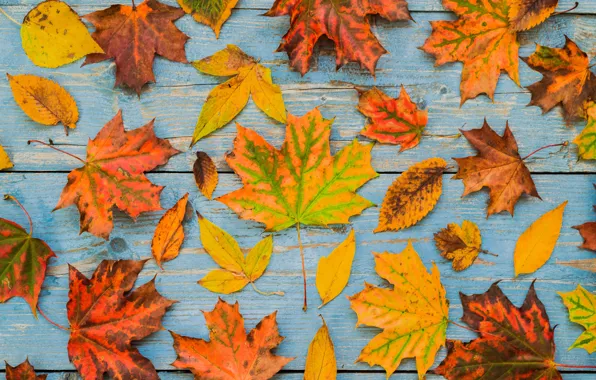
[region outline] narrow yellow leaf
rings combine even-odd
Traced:
[[[245,267],[246,269],[245,274],[252,283],[262,276],[269,263],[272,254],[273,246],[273,242],[272,235],[269,235],[254,246],[246,257],[246,262]]]
[[[521,235],[516,244],[514,255],[514,269],[516,278],[520,274],[526,274],[534,272],[547,262],[553,251],[561,231],[564,210],[567,202],[566,200],[556,208],[544,214],[538,219]]]
[[[189,194],[187,192],[175,205],[164,214],[158,223],[152,240],[151,249],[153,255],[159,267],[163,269],[162,263],[173,259],[177,257],[184,239],[184,231],[182,223],[184,219],[186,211],[188,198]]]
[[[13,167],[13,164],[10,159],[8,155],[5,151],[1,144],[0,147],[0,170],[8,169]]]
[[[202,244],[204,248],[217,264],[224,269],[237,273],[244,273],[244,256],[236,240],[228,233],[202,216],[198,211],[197,213],[200,229],[200,235]]]
[[[251,86],[251,96],[257,107],[267,114],[270,117],[282,123],[286,123],[286,111],[280,87],[274,84],[273,85],[270,69],[257,64],[250,79],[252,81]]]
[[[211,271],[197,283],[203,286],[214,293],[229,294],[238,291],[245,287],[249,282],[248,278],[242,274],[238,274],[222,269],[217,269]]]
[[[322,316],[323,324],[315,335],[309,346],[306,362],[304,376],[304,380],[335,380],[337,375],[337,367],[333,343],[329,334],[329,330]]]
[[[348,283],[351,271],[352,264],[355,254],[356,246],[354,230],[351,230],[346,239],[332,251],[330,255],[326,257],[321,257],[318,264],[316,278],[316,286],[319,294],[322,300],[322,306],[326,304],[338,296]]]
[[[54,0],[49,0],[39,4],[26,15],[21,26],[21,37],[23,49],[31,61],[37,66],[49,68],[55,68],[75,61],[91,53],[105,53],[102,49],[93,39],[78,15],[65,2]]]

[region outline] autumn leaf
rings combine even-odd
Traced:
[[[19,201],[11,195],[4,195],[5,199],[15,201],[21,208],[29,220],[29,232],[15,222],[0,217],[0,302],[4,303],[13,297],[21,297],[28,303],[33,314],[37,316],[36,310],[40,291],[45,278],[48,259],[56,256],[50,247],[41,239],[33,238],[33,225],[29,215]]]
[[[152,363],[131,345],[133,341],[139,341],[153,333],[162,329],[161,320],[169,307],[176,302],[166,299],[155,289],[155,278],[134,290],[133,286],[146,261],[122,260],[102,260],[90,280],[73,267],[69,265],[69,300],[67,304],[67,313],[70,324],[70,338],[67,347],[69,358],[84,380],[99,380],[104,378],[104,374],[108,374],[110,378],[158,379],[157,373]]]
[[[590,160],[596,159],[596,103],[590,101],[585,103],[585,107],[586,109],[585,114],[587,118],[587,123],[582,131],[572,142],[578,146],[578,155],[579,159]]]
[[[162,264],[164,262],[172,260],[178,256],[182,244],[184,240],[184,229],[182,223],[184,219],[186,212],[188,196],[187,192],[175,205],[164,214],[158,223],[154,234],[151,246],[152,254],[156,261],[159,267],[163,269]]]
[[[239,311],[239,304],[230,305],[220,298],[212,312],[203,312],[209,333],[210,341],[197,338],[186,337],[170,332],[174,340],[174,348],[177,354],[177,360],[171,365],[176,368],[189,370],[194,374],[196,379],[241,379],[264,380],[271,378],[293,359],[272,354],[271,350],[277,347],[285,339],[279,335],[276,319],[277,311],[262,319],[259,323],[247,336],[244,326],[244,320]]]
[[[262,276],[268,265],[272,254],[273,244],[272,234],[255,245],[245,257],[235,239],[225,231],[214,224],[197,212],[201,234],[201,240],[203,247],[211,257],[221,268],[211,271],[202,279],[198,283],[213,292],[225,294],[229,294],[240,290],[250,283],[255,291],[263,295],[284,295],[284,292],[261,292],[253,283]]]
[[[217,86],[210,92],[201,112],[194,131],[191,146],[204,137],[227,124],[242,111],[251,96],[257,106],[270,117],[282,123],[286,123],[286,112],[280,88],[272,82],[271,70],[259,64],[254,58],[247,55],[235,45],[228,44],[226,48],[213,55],[198,61],[191,62],[193,66],[202,73],[217,76],[233,76],[229,80]]]
[[[596,251],[596,222],[587,222],[581,225],[571,227],[578,230],[583,239],[583,242],[580,248]]]
[[[204,152],[196,152],[197,158],[193,166],[193,172],[196,185],[204,196],[210,200],[212,199],[212,195],[218,183],[218,173],[215,165],[212,159]]]
[[[186,0],[177,0],[179,5],[187,14],[191,14],[195,20],[208,26],[213,30],[217,38],[219,38],[220,30],[223,25],[231,15],[231,11],[237,4],[238,0],[222,0],[208,1]]]
[[[13,167],[14,166],[8,155],[2,146],[1,144],[0,146],[0,170],[9,169]]]
[[[374,253],[376,273],[393,285],[393,289],[378,287],[365,283],[365,289],[349,298],[352,308],[358,316],[357,325],[364,325],[384,329],[364,347],[357,361],[381,366],[387,371],[387,377],[391,376],[404,358],[415,358],[418,376],[421,380],[433,363],[437,352],[445,343],[449,309],[445,291],[440,281],[440,274],[437,267],[433,262],[431,272],[429,273],[409,240],[407,247],[400,254],[384,253]]]
[[[84,16],[96,29],[92,36],[106,53],[104,54],[92,54],[87,57],[84,64],[91,64],[114,59],[116,64],[116,86],[123,84],[133,89],[140,96],[141,89],[147,82],[156,82],[152,68],[155,54],[175,62],[186,63],[185,43],[190,38],[174,25],[174,21],[180,18],[185,14],[182,9],[163,4],[155,0],[146,0],[142,4],[130,6],[122,5],[113,5],[109,8],[91,13]]]
[[[535,53],[526,58],[522,58],[530,67],[543,75],[542,80],[527,87],[532,96],[529,106],[535,105],[540,107],[545,114],[557,105],[561,103],[565,119],[569,122],[576,119],[586,117],[585,104],[589,101],[596,101],[596,77],[590,70],[590,61],[587,55],[569,38],[565,36],[566,42],[564,48],[553,48],[537,45]]]
[[[442,193],[442,175],[446,168],[447,164],[442,158],[430,158],[411,166],[408,170],[403,173],[391,184],[386,193],[380,210],[378,227],[373,232],[397,231],[414,225],[424,218],[435,206]]]
[[[6,370],[6,380],[45,380],[47,377],[47,375],[36,375],[34,367],[29,363],[28,358],[24,362],[15,367],[10,366],[7,362],[5,362]]]
[[[563,215],[567,200],[554,209],[544,214],[525,230],[517,241],[514,253],[514,262],[515,276],[534,272],[545,264],[551,256],[559,237],[563,221]]]
[[[482,240],[480,230],[476,224],[467,220],[463,220],[461,227],[456,223],[451,223],[445,228],[434,234],[435,245],[443,257],[452,261],[452,266],[455,271],[462,271],[472,265],[480,252],[485,253],[490,253],[481,248]]]
[[[451,340],[447,341],[448,355],[434,372],[449,379],[464,379],[468,380],[494,378],[527,379],[561,379],[554,360],[555,351],[554,332],[543,304],[537,297],[533,282],[521,308],[515,307],[495,282],[486,293],[468,296],[460,293],[464,313],[462,319],[471,329],[478,331],[479,337],[467,343]]]
[[[74,99],[66,90],[55,82],[51,80],[33,75],[22,75],[12,76],[7,74],[8,79],[13,93],[14,99],[24,112],[33,120],[44,125],[55,125],[60,121],[64,126],[65,131],[68,136],[68,128],[75,129],[79,116],[78,109]]]
[[[508,2],[510,6],[508,16],[512,29],[518,31],[522,31],[530,29],[540,24],[552,15],[558,4],[558,0],[512,0]]]
[[[321,307],[329,302],[339,295],[348,283],[351,271],[352,264],[356,250],[356,244],[354,230],[352,229],[346,239],[335,248],[329,256],[320,258],[317,268],[316,279],[316,286],[320,297],[322,301]]]
[[[290,65],[303,75],[310,69],[310,62],[315,45],[321,37],[325,36],[334,42],[336,50],[336,67],[339,68],[349,62],[358,62],[361,68],[365,68],[373,74],[378,60],[382,55],[387,53],[372,31],[369,19],[369,15],[378,15],[389,21],[412,20],[405,0],[369,2],[352,0],[343,2],[336,2],[332,0],[317,0],[313,1],[301,0],[277,0],[265,16],[290,16],[290,27],[288,31],[283,37],[277,51],[286,51],[290,60]]]
[[[370,119],[370,123],[366,125],[360,134],[374,140],[384,143],[399,145],[401,146],[400,151],[411,149],[419,144],[421,137],[428,120],[428,112],[418,110],[417,105],[412,102],[404,87],[402,85],[399,97],[395,99],[391,98],[382,91],[374,87],[370,90],[360,93],[358,110]]]
[[[143,173],[149,171],[160,165],[166,164],[170,157],[178,153],[167,140],[156,138],[153,128],[153,120],[144,126],[129,132],[124,130],[121,110],[115,117],[103,127],[94,139],[89,141],[87,148],[87,160],[83,162],[84,166],[69,173],[68,179],[55,210],[61,209],[75,204],[80,212],[81,234],[84,230],[107,240],[113,227],[112,208],[115,206],[135,219],[144,212],[161,210],[159,199],[163,187],[152,184]]]
[[[93,39],[78,15],[64,2],[55,0],[48,0],[38,4],[25,16],[21,28],[21,37],[23,49],[29,58],[35,65],[46,68],[54,68],[71,63],[89,54],[96,53],[104,53],[102,49]]]
[[[575,290],[567,293],[562,292],[558,292],[569,312],[569,321],[579,324],[586,329],[569,348],[570,350],[576,348],[584,348],[590,355],[596,351],[596,295],[588,291],[579,284]]]
[[[530,156],[521,158],[519,154],[516,140],[507,123],[503,136],[499,136],[488,124],[485,119],[482,128],[461,132],[478,151],[477,155],[464,158],[453,158],[459,166],[458,170],[453,179],[462,179],[464,184],[464,192],[462,197],[486,187],[490,188],[490,197],[487,212],[487,216],[507,210],[513,217],[514,207],[522,194],[528,194],[535,197],[540,198],[530,173],[523,161]]]
[[[329,334],[329,330],[322,316],[321,317],[323,324],[319,329],[313,338],[309,346],[305,365],[304,376],[304,380],[335,380],[337,375],[337,365],[335,355],[334,346]]]

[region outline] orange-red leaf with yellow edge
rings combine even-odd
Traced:
[[[156,137],[153,128],[154,120],[140,128],[130,131],[124,131],[121,110],[117,115],[103,127],[94,139],[89,141],[87,148],[87,158],[83,167],[72,171],[68,176],[68,182],[63,190],[55,210],[75,204],[80,212],[80,224],[81,232],[86,231],[107,240],[113,227],[112,211],[113,205],[135,218],[143,212],[161,210],[159,198],[163,187],[152,184],[143,173],[158,166],[166,164],[170,157],[178,153],[167,140]]]
[[[399,97],[395,99],[390,97],[382,91],[375,87],[373,89],[360,93],[358,110],[370,119],[370,123],[366,125],[360,133],[362,135],[382,143],[401,145],[400,151],[410,149],[418,145],[425,127],[428,121],[428,112],[419,110],[416,104],[412,102],[404,87],[402,85]]]
[[[152,254],[159,266],[163,269],[162,264],[164,262],[172,260],[178,256],[182,244],[184,240],[184,229],[182,223],[185,217],[189,193],[186,193],[175,205],[164,214],[158,223],[152,241],[151,248]]]
[[[460,293],[464,313],[462,319],[471,329],[478,331],[479,337],[467,343],[447,340],[448,355],[434,372],[445,377],[449,380],[464,379],[468,380],[483,379],[539,379],[560,380],[561,376],[554,362],[555,351],[554,332],[543,304],[538,298],[532,283],[523,305],[519,308],[512,304],[495,282],[486,293],[467,296]]]
[[[231,305],[219,299],[213,310],[209,312],[203,312],[209,332],[210,341],[183,336],[171,332],[174,342],[174,348],[177,354],[177,359],[172,365],[177,368],[190,370],[194,374],[195,379],[214,380],[265,380],[271,378],[293,359],[275,355],[271,351],[285,339],[279,335],[276,319],[277,311],[265,317],[259,323],[247,336],[244,326],[244,320],[239,311],[238,303]]]
[[[153,364],[131,345],[133,341],[138,341],[163,328],[161,321],[168,308],[176,302],[165,298],[155,289],[155,278],[134,290],[133,286],[146,261],[122,260],[104,260],[98,266],[90,280],[71,265],[69,269],[70,282],[69,299],[67,306],[67,313],[70,324],[70,338],[67,347],[69,358],[84,380],[102,380],[105,373],[111,378],[126,379],[158,380],[158,376]]]
[[[370,15],[377,15],[389,21],[412,20],[405,0],[350,0],[341,2],[334,0],[276,0],[273,6],[265,15],[270,16],[290,16],[290,28],[283,38],[278,50],[287,52],[292,67],[303,75],[310,70],[310,62],[316,42],[324,35],[335,43],[336,51],[336,64],[338,68],[349,62],[356,62],[374,74],[377,61],[381,56],[387,52],[372,32],[369,19]]]
[[[187,63],[185,44],[189,37],[175,26],[174,21],[182,17],[185,13],[182,9],[163,4],[155,0],[147,0],[139,5],[128,6],[124,5],[113,5],[109,8],[91,13],[84,16],[96,29],[92,36],[99,45],[104,50],[105,54],[91,54],[87,56],[84,64],[91,64],[114,58],[116,65],[116,86],[123,84],[135,90],[139,96],[143,86],[149,82],[155,82],[152,66],[156,54],[175,62]]]
[[[47,377],[47,375],[36,375],[34,367],[30,364],[28,358],[24,362],[15,367],[11,367],[6,361],[6,380],[45,380]]]
[[[553,14],[559,0],[511,0],[509,4],[510,6],[508,16],[513,29],[519,31],[527,30],[541,23]]]

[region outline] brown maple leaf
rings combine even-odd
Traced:
[[[154,119],[143,127],[128,132],[124,130],[121,111],[117,115],[103,127],[94,139],[89,141],[87,148],[87,159],[82,167],[74,170],[68,176],[68,182],[63,190],[55,211],[75,204],[80,211],[80,232],[86,231],[107,240],[113,227],[112,210],[114,205],[135,219],[143,212],[161,210],[159,198],[163,187],[152,184],[143,173],[149,171],[160,165],[166,164],[170,157],[178,153],[167,140],[156,137],[153,128]]]
[[[185,48],[185,44],[189,37],[178,29],[173,22],[186,14],[182,9],[163,4],[155,0],[148,0],[137,6],[133,2],[133,6],[119,5],[113,5],[106,9],[88,14],[83,17],[91,22],[97,30],[91,35],[106,53],[104,54],[89,54],[83,65],[95,63],[114,58],[116,65],[116,85],[125,84],[136,91],[139,96],[141,89],[147,82],[156,82],[152,68],[155,54],[176,62],[187,63]]]
[[[113,379],[141,379],[145,380],[158,379],[157,373],[152,363],[132,346],[132,341],[138,341],[157,331],[162,329],[161,320],[169,307],[176,302],[165,298],[155,289],[155,278],[134,290],[133,286],[146,261],[122,260],[104,260],[99,265],[90,280],[73,267],[69,265],[70,287],[67,308],[68,319],[70,323],[70,338],[67,346],[69,358],[84,380],[102,380],[106,372]]]
[[[368,15],[378,15],[389,21],[412,20],[405,0],[351,0],[342,2],[331,0],[276,0],[273,6],[265,15],[270,16],[290,16],[291,23],[288,31],[283,37],[277,51],[286,51],[290,60],[290,65],[303,75],[309,70],[313,50],[320,37],[325,36],[335,43],[336,51],[336,64],[338,68],[349,62],[356,62],[374,74],[377,61],[386,51],[372,32]]]
[[[571,227],[578,230],[583,239],[583,242],[580,248],[596,251],[596,222],[587,222],[580,225],[575,226]],[[592,185],[596,188],[596,184]],[[596,206],[594,206],[595,211],[596,210]]]
[[[6,369],[6,380],[45,380],[47,377],[47,375],[36,375],[34,367],[30,364],[28,359],[27,359],[16,367],[12,367],[5,361]]]
[[[275,355],[271,351],[285,339],[279,335],[276,319],[276,312],[262,319],[259,323],[247,336],[244,326],[244,320],[239,311],[239,304],[230,305],[219,298],[213,312],[203,312],[210,335],[210,341],[182,336],[172,332],[177,359],[172,365],[177,368],[190,370],[194,374],[196,379],[210,379],[227,380],[238,379],[265,380],[271,378],[288,363],[294,359]]]
[[[462,132],[468,141],[480,152],[476,155],[464,158],[454,158],[459,167],[457,172],[453,179],[462,179],[465,187],[462,197],[486,187],[490,188],[490,197],[487,212],[487,216],[506,210],[513,216],[514,212],[514,206],[523,193],[540,198],[530,173],[524,163],[524,158],[520,157],[516,140],[507,123],[503,136],[499,136],[488,124],[485,119],[482,128]]]

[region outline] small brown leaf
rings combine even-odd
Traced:
[[[184,231],[182,223],[186,212],[187,203],[189,194],[187,192],[176,204],[163,215],[158,224],[155,231],[151,247],[152,253],[159,267],[163,270],[162,263],[172,260],[178,256],[180,248],[184,240]]]
[[[481,250],[481,244],[482,240],[480,231],[476,224],[467,220],[463,220],[461,227],[455,223],[451,223],[445,228],[434,234],[435,244],[440,251],[442,256],[452,261],[452,266],[455,271],[461,271],[467,268],[473,264]]]
[[[583,224],[571,227],[579,231],[580,234],[584,240],[580,248],[596,251],[596,222],[587,222]]]
[[[218,175],[216,167],[212,159],[204,152],[196,152],[197,158],[193,166],[193,172],[196,184],[205,197],[211,200],[213,192],[218,184]]]
[[[47,377],[47,375],[36,375],[34,367],[29,363],[28,359],[17,366],[12,368],[6,361],[6,380],[45,380]]]

